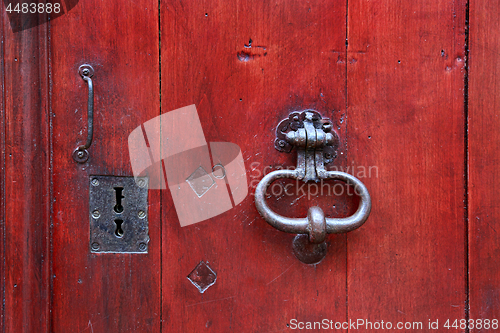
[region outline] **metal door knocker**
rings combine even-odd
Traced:
[[[327,171],[324,165],[333,161],[339,141],[338,136],[332,129],[332,124],[330,120],[322,117],[317,111],[311,110],[300,112],[292,112],[288,118],[280,122],[276,130],[275,148],[282,152],[289,152],[295,147],[298,153],[296,170],[277,170],[266,175],[257,186],[255,193],[255,203],[257,209],[266,222],[278,229],[285,232],[298,234],[293,241],[293,247],[294,253],[298,259],[307,264],[316,264],[326,256],[327,245],[325,241],[327,234],[348,232],[360,227],[368,218],[371,208],[371,200],[368,190],[360,180],[347,173],[336,171]],[[305,181],[319,181],[325,179],[340,180],[354,187],[361,200],[357,211],[351,216],[344,218],[327,218],[320,207],[310,207],[307,216],[303,218],[291,218],[282,216],[272,211],[266,202],[265,195],[267,188],[276,180],[282,178],[289,178]]]

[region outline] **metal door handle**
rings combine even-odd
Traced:
[[[293,243],[294,252],[298,259],[309,264],[317,263],[323,259],[326,254],[326,234],[348,232],[360,227],[368,218],[371,208],[371,200],[368,190],[360,180],[350,174],[342,172],[325,170],[324,164],[333,161],[338,143],[338,136],[332,129],[330,119],[323,119],[315,110],[307,110],[301,113],[295,112],[277,126],[275,146],[279,151],[290,152],[292,148],[296,147],[298,154],[296,170],[277,170],[266,175],[259,183],[255,192],[255,203],[257,209],[266,222],[281,231],[298,234]],[[357,211],[351,216],[344,218],[326,218],[322,209],[316,206],[309,209],[307,218],[291,218],[282,216],[272,211],[266,202],[265,195],[267,188],[276,180],[282,178],[288,178],[306,181],[313,180],[317,182],[324,179],[335,179],[343,181],[354,187],[361,200]]]
[[[91,78],[94,73],[92,66],[86,64],[79,66],[79,74],[81,75],[82,79],[86,81],[88,85],[88,103],[87,107],[88,117],[87,116],[88,124],[88,128],[87,139],[85,145],[80,146],[74,150],[73,155],[73,159],[78,163],[84,163],[88,160],[89,156],[88,150],[92,144],[93,136],[93,122],[94,104],[94,100],[93,83]]]

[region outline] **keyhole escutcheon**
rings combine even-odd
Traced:
[[[122,213],[124,209],[122,205],[122,199],[124,198],[123,193],[123,187],[114,187],[116,198],[116,204],[114,207],[114,211],[119,214],[121,214]]]
[[[123,237],[123,235],[124,233],[122,228],[123,220],[119,219],[116,219],[115,222],[116,225],[115,236],[119,238]]]
[[[122,203],[122,199],[124,198],[123,193],[123,187],[114,187],[116,200],[116,203],[114,207],[114,211],[119,214],[123,213],[124,209]],[[124,232],[122,228],[123,220],[121,219],[115,219],[116,228],[115,231],[115,236],[119,238],[123,238]]]

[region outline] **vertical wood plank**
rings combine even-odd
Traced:
[[[399,322],[422,322],[424,331],[428,328],[428,322],[438,320],[441,326],[448,319],[465,319],[466,290],[464,198],[464,58],[466,1],[376,1],[350,0],[348,11],[348,161],[353,160],[356,165],[375,166],[379,176],[363,179],[372,194],[373,207],[370,219],[364,226],[348,235],[348,309],[350,318],[390,322],[395,325]]]
[[[3,329],[8,332],[48,332],[50,316],[50,199],[50,131],[48,75],[47,25],[42,25],[16,33],[12,33],[5,11],[2,15],[3,43],[3,59],[4,127],[2,134],[4,142],[4,172],[2,197],[5,207],[3,222],[3,238],[5,279],[3,283],[5,288]]]
[[[500,4],[495,1],[482,1],[470,0],[470,45],[469,82],[469,139],[468,143],[469,163],[469,258],[470,318],[474,320],[481,319],[500,320],[500,266],[499,251],[500,237],[498,233],[500,229],[500,208],[498,200],[498,188],[500,184],[500,150],[499,117],[500,97],[500,61],[498,56],[500,52],[500,23],[498,19],[500,12]],[[488,331],[484,329],[474,329],[470,332],[479,332]]]
[[[51,43],[53,88],[52,98],[54,118],[54,173],[53,282],[53,332],[158,332],[160,328],[160,244],[159,192],[149,191],[149,254],[91,254],[89,250],[89,175],[132,176],[128,147],[128,135],[145,121],[159,115],[159,50],[158,1],[145,1],[82,1],[67,14],[52,22]],[[80,165],[74,162],[71,156],[74,149],[84,142],[87,134],[87,86],[78,73],[79,66],[85,63],[92,65],[95,71],[93,78],[95,93],[94,140],[89,150],[90,158],[86,164]]]
[[[342,322],[346,320],[345,236],[329,236],[329,254],[319,266],[307,266],[293,256],[291,245],[294,236],[272,228],[257,214],[252,194],[266,167],[293,166],[296,161],[294,154],[278,153],[274,147],[275,128],[291,111],[313,108],[334,121],[342,138],[345,134],[345,71],[346,1],[319,1],[312,3],[296,1],[261,2],[243,1],[229,2],[161,1],[162,114],[192,104],[196,105],[207,142],[233,142],[240,146],[245,160],[250,194],[239,206],[209,220],[181,228],[168,189],[163,197],[163,276],[162,281],[164,330],[191,332],[213,331],[222,332],[236,331],[255,332],[288,330],[287,324],[294,318],[300,321],[317,321],[325,318]],[[186,277],[201,260],[207,261],[217,275],[217,282],[201,295]],[[280,196],[275,207],[281,214],[294,217],[306,216],[310,201],[297,195]],[[321,205],[332,214],[332,197]],[[190,124],[185,124],[188,134]]]
[[[6,262],[5,253],[6,207],[6,199],[5,184],[6,176],[5,172],[6,168],[5,160],[6,126],[5,122],[6,118],[5,101],[5,97],[4,93],[5,89],[5,71],[4,50],[5,36],[3,23],[4,19],[3,15],[0,15],[1,44],[0,53],[0,83],[1,87],[0,92],[0,253],[1,257],[0,264],[0,278],[1,276],[0,291],[1,299],[5,300],[5,278],[6,274],[5,265]],[[5,302],[2,301],[0,312],[0,331],[5,333]]]

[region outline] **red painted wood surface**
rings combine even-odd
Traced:
[[[348,234],[348,317],[393,322],[420,321],[427,325],[429,320],[444,324],[447,319],[465,319],[465,307],[467,298],[464,194],[464,74],[466,1],[403,2],[385,1],[349,1],[348,86],[347,130],[348,134],[348,158],[361,165],[377,165],[380,177],[365,180],[372,194],[373,208],[370,219],[363,228]]]
[[[2,95],[0,172],[1,262],[3,300],[1,332],[199,332],[257,332],[286,330],[291,318],[307,321],[363,319],[375,322],[422,322],[426,331],[429,320],[444,324],[447,319],[494,319],[499,313],[496,221],[497,145],[497,103],[498,5],[491,1],[470,0],[470,70],[465,73],[467,0],[430,2],[358,1],[282,2],[271,3],[218,1],[209,3],[172,1],[131,3],[82,1],[69,13],[48,24],[17,33],[11,31],[6,16],[2,15]],[[291,251],[292,236],[275,230],[259,217],[250,194],[237,208],[204,222],[180,228],[170,192],[151,190],[149,200],[150,249],[147,255],[89,254],[88,201],[89,175],[132,175],[127,148],[128,134],[139,125],[159,115],[193,103],[197,107],[207,142],[230,141],[242,147],[251,195],[263,171],[296,164],[296,156],[277,152],[273,146],[275,125],[291,111],[314,108],[333,121],[342,141],[333,168],[363,167],[374,172],[360,177],[372,194],[373,210],[365,226],[347,235],[328,236],[329,254],[318,266],[300,264]],[[318,204],[330,215],[349,215],[358,203],[352,198],[326,196],[312,199],[281,196],[270,199],[272,208],[286,216],[305,216],[308,206]],[[76,71],[85,62],[95,68],[95,128],[89,163],[78,165],[70,158],[73,150],[86,139],[87,86]],[[202,259],[217,273],[217,282],[202,294],[185,278]]]
[[[7,332],[47,332],[50,313],[50,283],[49,272],[51,259],[49,250],[51,155],[50,145],[49,90],[47,39],[47,26],[41,26],[19,33],[12,33],[6,14],[2,13],[1,24],[3,40],[2,49],[3,61],[2,84],[3,101],[2,106],[2,172],[2,255],[2,286],[4,303],[2,317],[2,329]]]
[[[157,332],[160,328],[160,208],[158,192],[150,192],[149,222],[150,246],[148,255],[114,254],[89,254],[89,175],[132,176],[128,151],[128,134],[142,123],[159,114],[158,12],[157,3],[81,1],[72,11],[52,23],[50,40],[52,87],[54,186],[52,247],[53,251],[52,332]],[[85,141],[87,122],[87,86],[78,73],[79,66],[85,63],[91,64],[96,72],[93,77],[95,92],[94,140],[89,150],[91,156],[87,164],[77,165],[71,157],[73,150]]]
[[[500,319],[500,263],[499,254],[500,208],[498,198],[498,187],[500,183],[499,153],[500,139],[499,130],[500,126],[499,113],[500,103],[498,99],[500,95],[500,84],[498,80],[500,73],[500,63],[498,56],[500,49],[500,25],[498,19],[500,12],[500,4],[495,1],[470,1],[470,50],[469,89],[469,138],[468,142],[469,164],[469,258],[470,266],[469,275],[470,297],[470,319]],[[475,329],[470,332],[488,332],[484,329]]]
[[[236,2],[218,1],[204,4],[194,1],[163,1],[161,5],[162,113],[187,105],[196,104],[207,142],[223,141],[237,143],[241,148],[251,182],[267,166],[293,166],[296,161],[295,155],[276,152],[274,145],[275,126],[292,111],[313,108],[338,123],[340,137],[345,137],[345,123],[341,120],[346,104],[346,69],[345,65],[346,1],[292,2],[263,3],[250,1]],[[294,235],[277,231],[260,218],[251,195],[235,208],[211,220],[180,228],[170,195],[166,190],[162,203],[163,248],[162,257],[163,326],[166,331],[262,332],[286,330],[291,318],[314,320],[326,318],[336,321],[346,321],[346,243],[343,235],[329,237],[329,255],[316,267],[304,265],[295,258],[291,246]],[[217,274],[217,282],[202,294],[185,278],[201,260],[208,261],[209,265]],[[298,197],[282,198],[280,213],[290,216],[307,216],[307,204],[289,205]]]
[[[0,191],[0,255],[2,259],[0,262],[0,275],[2,279],[2,283],[0,285],[0,292],[2,296],[2,299],[5,299],[5,275],[6,271],[5,262],[5,219],[6,215],[5,211],[6,207],[6,201],[4,198],[6,197],[5,186],[5,152],[6,126],[5,121],[6,119],[4,90],[5,84],[4,75],[5,77],[4,52],[0,52],[0,56],[1,66],[0,71],[2,80],[1,81],[0,99],[1,97],[0,117]],[[5,329],[5,304],[4,302],[0,308],[0,322],[2,333]],[[1,41],[3,44],[5,37],[3,23],[3,16],[0,16],[0,27],[2,32]]]

